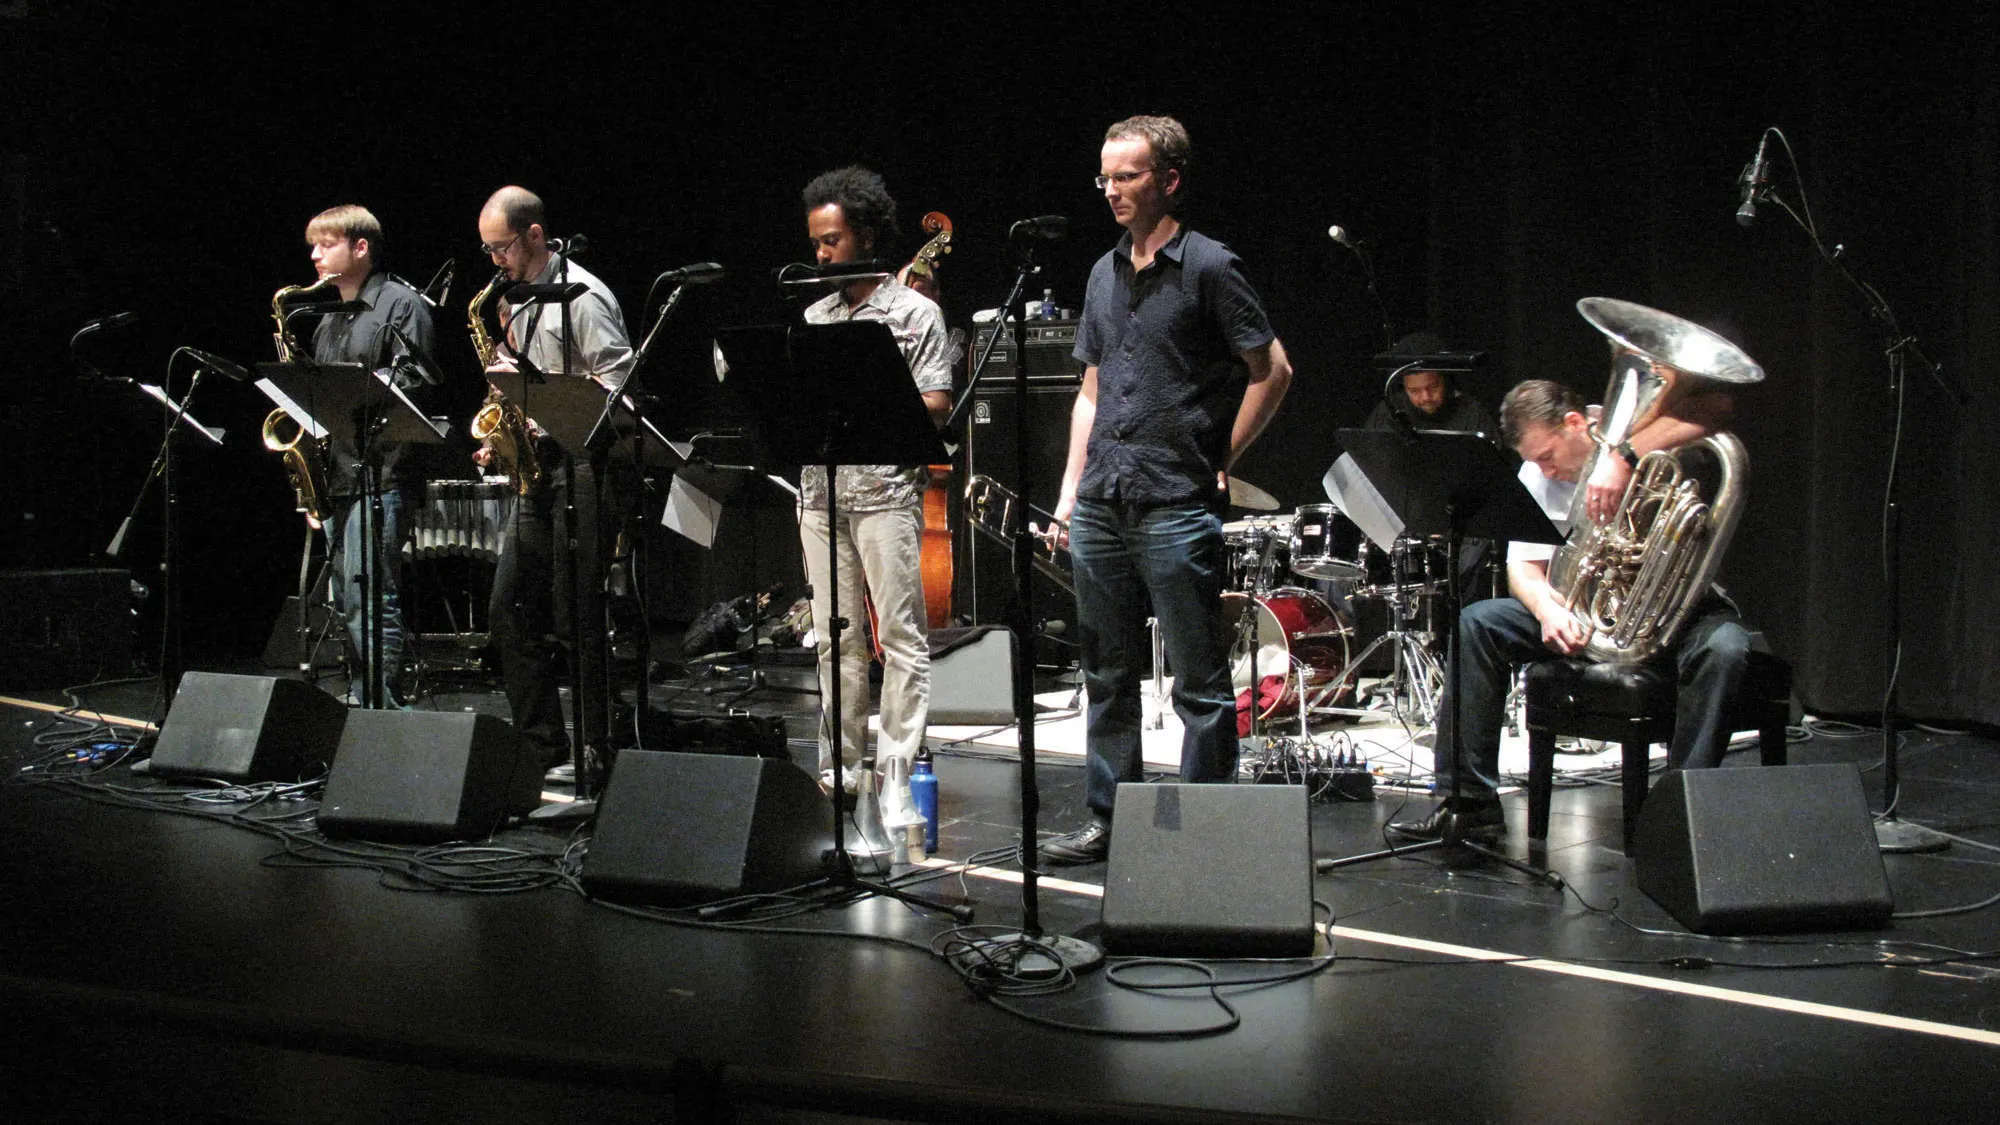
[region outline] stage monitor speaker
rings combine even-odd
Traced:
[[[1013,677],[1014,644],[1012,631],[1003,627],[977,626],[970,630],[938,630],[931,633],[932,657],[928,719],[931,724],[991,726],[1014,722]]]
[[[192,671],[184,674],[151,758],[151,773],[162,776],[198,776],[240,781],[299,781],[325,772],[339,742],[349,712],[344,703],[315,687],[296,680]]]
[[[513,816],[524,815],[538,806],[543,769],[539,757],[530,754],[513,726],[496,716],[476,713],[380,710],[357,710],[350,713],[334,759],[318,813],[318,825],[326,835],[403,843],[429,843],[486,838]]]
[[[1648,795],[1635,829],[1634,854],[1638,887],[1689,929],[1706,935],[1879,927],[1888,921],[1893,905],[1858,768],[1853,763],[1680,770],[1665,775]]]
[[[1313,868],[1308,797],[1304,786],[1123,783],[1118,787],[1101,913],[1103,942],[1106,952],[1173,957],[1310,956],[1314,948]]]
[[[596,826],[581,872],[582,884],[591,895],[622,902],[684,903],[781,890],[822,876],[831,846],[830,809],[816,782],[795,764],[762,758],[630,750],[619,753],[598,804]]]

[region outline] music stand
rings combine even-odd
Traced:
[[[364,679],[361,700],[364,707],[374,709],[384,706],[381,660],[381,568],[386,566],[381,539],[381,443],[434,443],[444,441],[449,430],[445,422],[428,417],[394,381],[388,369],[378,372],[356,363],[319,363],[303,361],[258,363],[256,386],[327,450],[351,449],[360,465],[364,548],[359,575],[363,618],[361,664]],[[306,591],[301,590],[301,623],[304,627]]]
[[[1487,438],[1467,432],[1418,430],[1406,432],[1341,429],[1338,440],[1403,525],[1403,533],[1420,537],[1447,536],[1450,620],[1458,620],[1458,560],[1461,541],[1469,536],[1505,541],[1560,544],[1563,537],[1519,480],[1514,462]],[[1316,860],[1314,869],[1323,872],[1376,859],[1438,848],[1470,850],[1547,883],[1553,876],[1494,849],[1466,839],[1458,816],[1447,809],[1440,838],[1345,858]],[[1451,765],[1455,796],[1463,767],[1462,684],[1459,673],[1460,648],[1454,635],[1450,645],[1449,685],[1454,713]]]
[[[830,724],[836,774],[829,800],[833,810],[833,868],[826,880],[835,887],[884,895],[909,904],[969,916],[969,911],[861,878],[845,845],[843,805],[840,659],[842,634],[849,624],[839,615],[837,469],[839,465],[924,465],[946,460],[943,444],[915,387],[907,364],[886,324],[851,321],[826,325],[754,326],[719,329],[716,339],[732,379],[741,380],[746,390],[738,399],[751,414],[757,465],[768,470],[820,465],[827,473],[828,563],[830,621],[815,623],[827,631],[833,669],[829,697],[822,700],[823,723]],[[861,768],[873,771],[873,757],[863,746]],[[866,824],[858,828],[865,841]]]
[[[156,479],[161,481],[163,494],[161,571],[165,589],[162,601],[162,699],[170,706],[178,690],[181,669],[178,624],[179,585],[176,567],[178,530],[176,478],[173,469],[175,440],[184,426],[217,447],[224,444],[225,430],[200,424],[187,410],[205,368],[198,366],[185,392],[177,402],[163,387],[139,382],[133,386],[167,410],[165,430],[157,453],[125,518],[121,522],[104,552],[106,559],[117,559],[122,553],[125,540]]]

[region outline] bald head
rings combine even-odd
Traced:
[[[510,185],[502,188],[491,195],[481,210],[478,223],[480,238],[496,265],[506,270],[512,280],[523,281],[538,276],[548,258],[545,210],[541,198],[525,188]]]
[[[490,214],[502,220],[511,231],[524,232],[532,225],[546,226],[545,209],[541,198],[525,188],[510,185],[497,190],[487,201],[482,209],[482,219]]]

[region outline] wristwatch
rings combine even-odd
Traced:
[[[1615,452],[1620,456],[1631,466],[1635,468],[1640,457],[1633,448],[1629,440],[1625,440],[1618,443],[1615,447]]]

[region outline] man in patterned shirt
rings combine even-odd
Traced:
[[[918,822],[907,786],[909,766],[924,737],[928,711],[930,661],[920,565],[924,466],[838,466],[835,484],[840,613],[855,621],[861,612],[863,581],[874,605],[883,663],[879,760],[898,784],[883,788],[884,823],[891,828]],[[852,280],[804,310],[809,325],[872,320],[888,325],[934,421],[941,424],[950,414],[952,381],[946,331],[937,304],[891,278]],[[896,234],[896,205],[877,173],[853,165],[824,173],[810,182],[802,194],[808,230],[819,264],[832,265],[870,258],[887,251]],[[801,473],[801,540],[818,631],[819,682],[823,701],[830,698],[835,671],[825,624],[834,616],[834,587],[828,576],[828,523],[825,468],[808,465]],[[849,767],[864,756],[869,699],[866,648],[851,639],[841,647],[841,716],[821,715],[819,760],[824,780],[831,788],[837,763],[843,785],[854,783]]]

